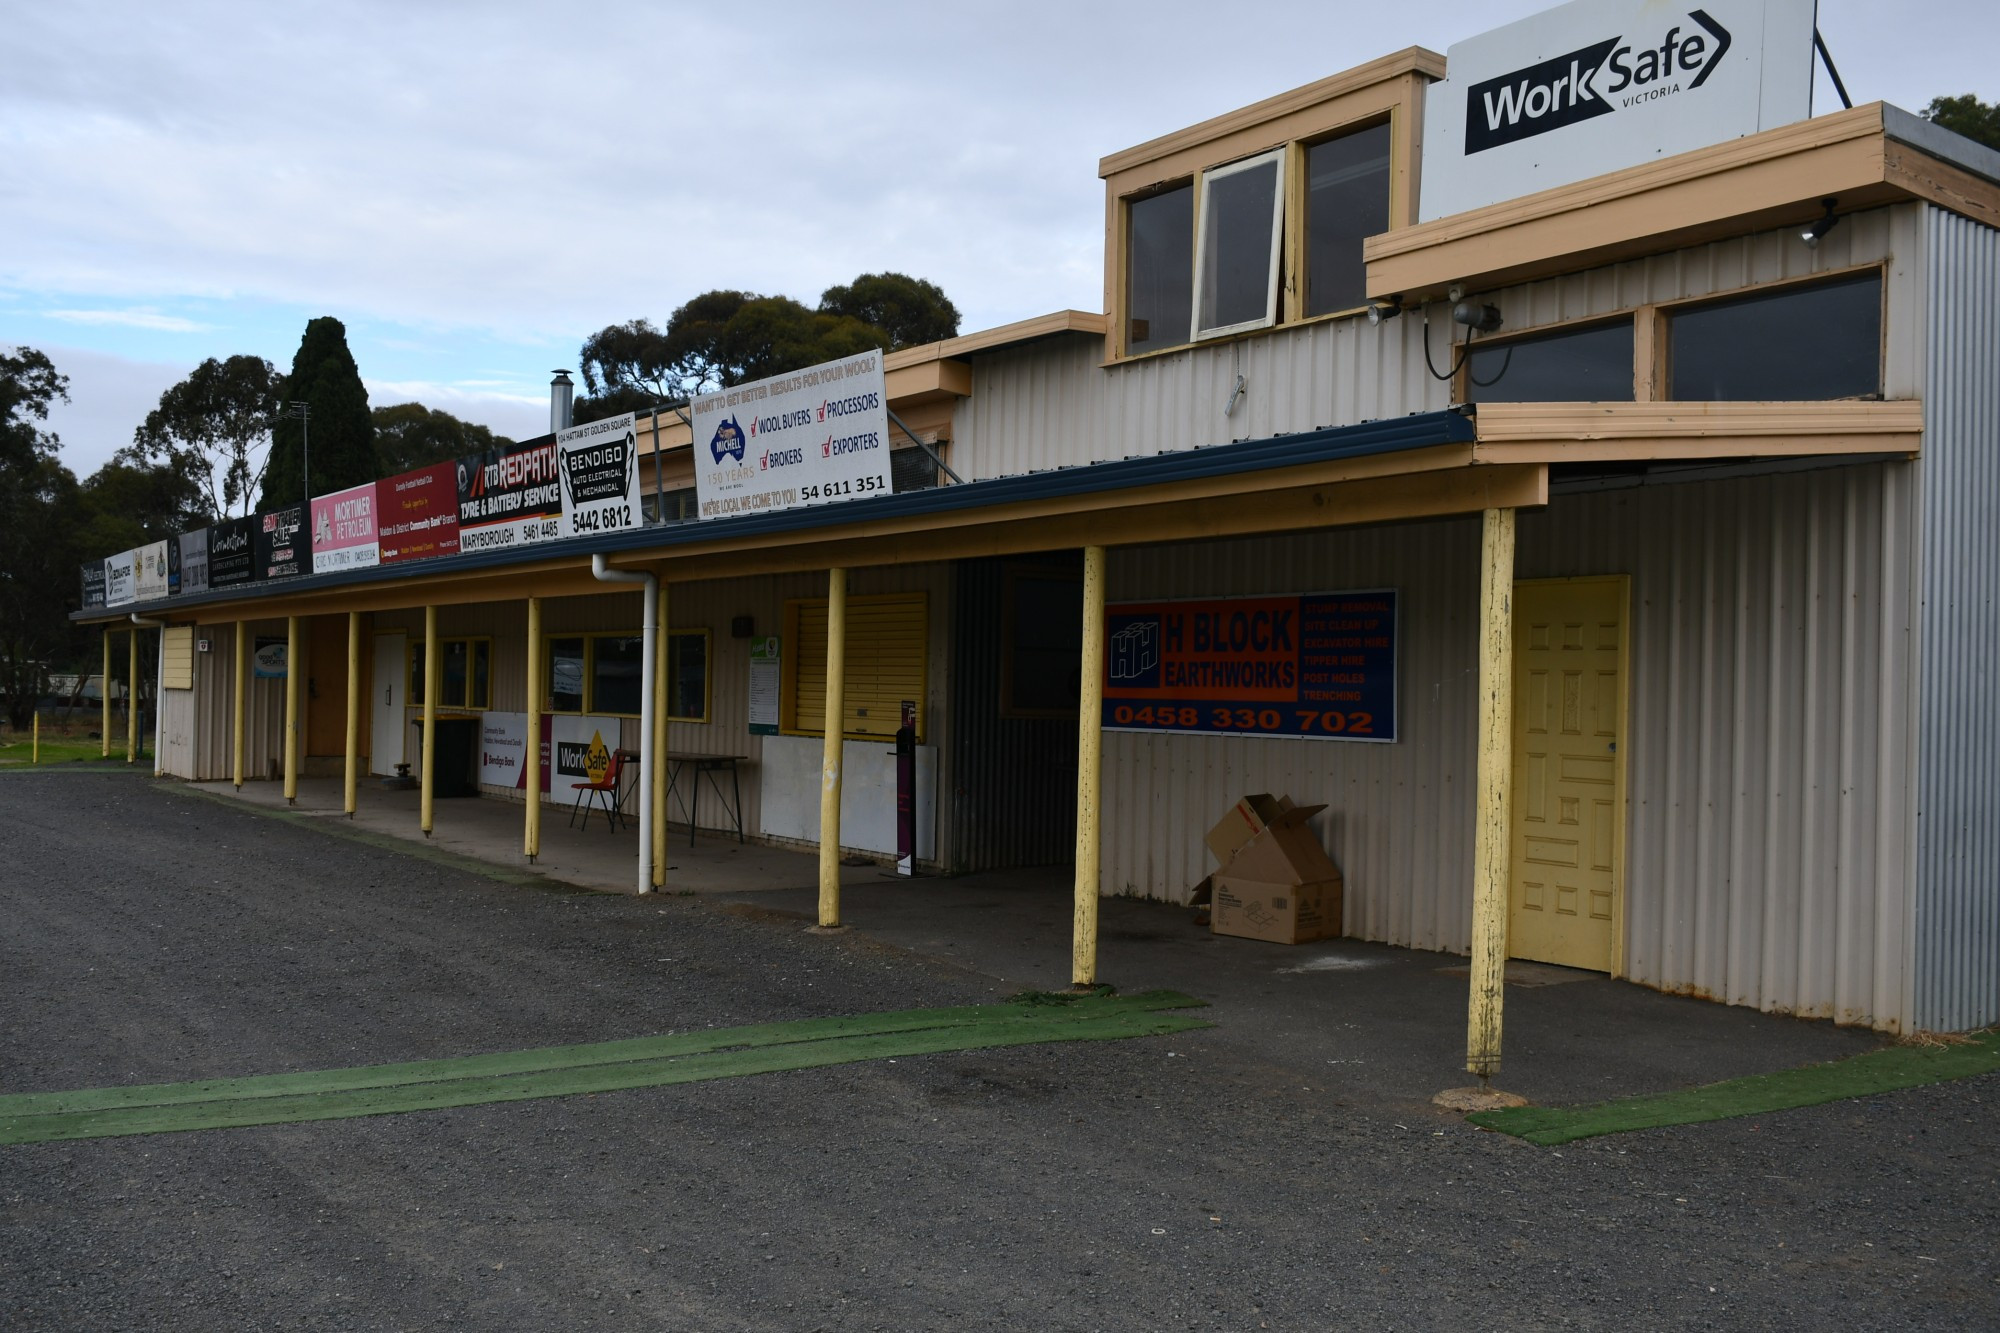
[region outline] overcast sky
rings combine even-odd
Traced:
[[[203,358],[253,352],[287,368],[308,318],[339,316],[375,405],[416,399],[522,438],[546,430],[549,371],[575,365],[581,339],[611,322],[666,316],[695,292],[730,286],[814,302],[825,287],[870,270],[896,269],[939,282],[975,330],[1064,308],[1102,308],[1100,156],[1413,44],[1437,50],[1547,4],[1180,3],[684,5],[602,3],[573,10],[460,0],[298,5],[70,1],[12,10],[0,99],[0,344],[40,347],[70,376],[73,403],[54,418],[69,466],[84,476],[124,443],[162,391]],[[1883,99],[1917,111],[1934,95],[1969,92],[2000,101],[2000,7],[1989,0],[1821,0],[1819,24],[1855,102]],[[1822,76],[1815,109],[1838,106]]]

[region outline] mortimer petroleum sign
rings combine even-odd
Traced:
[[[1700,0],[1693,4],[1667,4],[1654,0],[1577,0],[1451,46],[1445,79],[1427,91],[1421,201],[1424,219],[1452,214],[1803,120],[1810,117],[1815,0]]]

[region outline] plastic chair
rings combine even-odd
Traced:
[[[583,812],[583,827],[587,829],[590,813],[597,808],[598,798],[603,797],[608,829],[614,831],[623,826],[624,818],[618,807],[618,793],[623,758],[621,753],[613,752],[603,780],[594,782],[576,782],[571,784],[577,793],[573,806],[570,824],[574,828],[578,811]]]

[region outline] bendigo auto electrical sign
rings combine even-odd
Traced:
[[[1443,216],[1806,119],[1810,112],[1814,0],[1705,0],[1693,5],[1662,4],[1655,0],[1578,0],[1451,46],[1445,79],[1427,89],[1421,199],[1424,219]]]
[[[1397,593],[1393,590],[1112,605],[1108,607],[1103,722],[1105,729],[1391,741],[1397,738],[1396,693]]]

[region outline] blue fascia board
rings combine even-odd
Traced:
[[[1088,464],[838,503],[725,519],[644,526],[610,536],[573,539],[326,574],[257,582],[242,587],[71,613],[72,619],[98,621],[233,602],[252,602],[280,595],[429,578],[563,558],[646,550],[815,529],[835,530],[856,522],[985,509],[1049,498],[1104,493],[1475,441],[1477,428],[1468,414],[1439,411],[1148,456]]]

